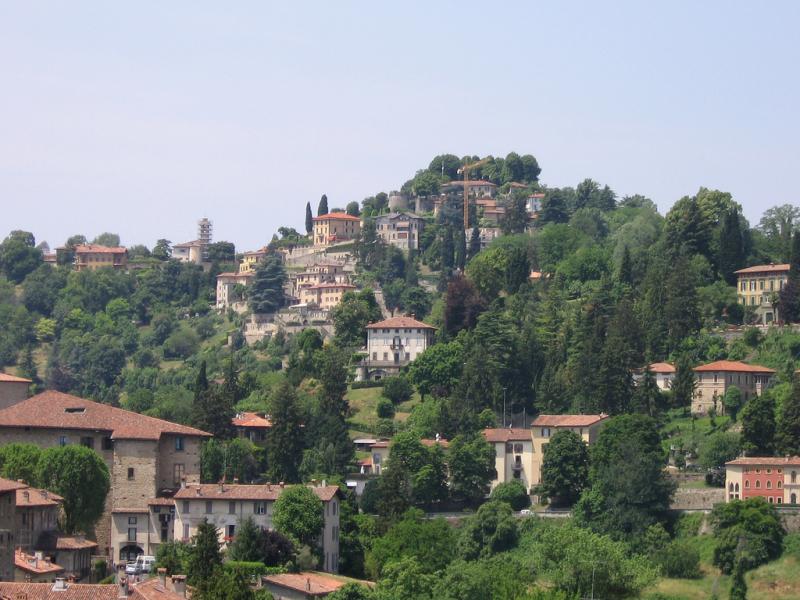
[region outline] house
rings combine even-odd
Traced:
[[[735,271],[737,278],[737,291],[739,303],[754,310],[761,324],[767,325],[780,319],[779,310],[777,305],[778,295],[787,281],[790,268],[790,264],[770,264],[766,265],[757,265]]]
[[[218,310],[226,310],[230,305],[243,300],[236,293],[236,286],[248,287],[251,283],[255,274],[252,270],[244,273],[238,272],[225,272],[217,275],[216,286],[216,303],[215,305]]]
[[[41,549],[39,545],[42,538],[48,534],[56,534],[58,530],[58,521],[63,500],[61,496],[43,489],[33,488],[23,484],[16,492],[15,527],[15,547],[30,553]]]
[[[243,412],[236,415],[232,421],[239,438],[246,439],[255,444],[263,447],[266,440],[268,430],[272,427],[272,423],[268,416],[252,412]]]
[[[425,222],[423,218],[413,213],[399,212],[379,216],[375,218],[375,225],[378,236],[387,244],[398,248],[405,252],[419,249],[419,237],[423,230]]]
[[[290,273],[288,278],[289,284],[289,289],[287,294],[300,303],[301,293],[304,290],[318,285],[330,283],[351,284],[350,276],[344,270],[344,265],[340,263],[328,262],[314,262],[301,272]]]
[[[692,401],[692,413],[697,414],[707,414],[712,408],[719,414],[724,414],[725,410],[722,400],[728,388],[734,385],[740,389],[745,402],[755,395],[759,395],[771,385],[775,373],[773,369],[757,365],[752,365],[737,361],[721,360],[693,368],[697,379]]]
[[[492,481],[492,487],[516,479],[522,481],[529,493],[533,494],[533,490],[541,481],[541,471],[545,450],[551,437],[559,431],[569,430],[579,435],[584,442],[589,445],[595,442],[600,430],[609,417],[603,413],[594,415],[539,415],[531,424],[531,428],[497,428],[485,429],[483,433],[486,440],[495,447],[495,467],[497,478]]]
[[[0,372],[0,410],[23,400],[27,397],[30,384],[33,382],[29,379],[23,378],[10,375]]]
[[[24,484],[6,479],[0,478],[0,581],[14,581],[15,558],[14,551],[16,541],[14,533],[15,529],[16,490],[22,488]]]
[[[356,289],[356,286],[349,283],[330,282],[332,283],[321,283],[299,289],[299,303],[325,310],[330,310],[338,306],[342,300],[345,293]]]
[[[498,227],[479,227],[480,250],[483,250],[487,248],[492,241],[502,235],[502,230]],[[468,246],[472,236],[472,228],[464,231]]]
[[[401,368],[408,365],[430,346],[433,345],[436,328],[406,315],[387,319],[367,326],[367,354],[358,367],[357,380],[379,380],[387,376],[399,373]]]
[[[533,193],[528,196],[526,203],[526,208],[530,218],[536,218],[542,209],[542,205],[545,195],[544,193]]]
[[[54,583],[56,578],[61,576],[64,572],[64,568],[52,562],[40,552],[33,554],[27,554],[18,548],[15,552],[15,572],[14,581],[22,582],[43,583]]]
[[[313,218],[313,241],[315,246],[326,246],[356,239],[361,229],[360,218],[344,213],[331,213]]]
[[[380,475],[385,467],[387,461],[390,455],[391,440],[378,440],[358,439],[353,441],[357,449],[366,450],[370,452],[370,456],[364,459],[358,461],[360,475]],[[420,443],[424,446],[428,447],[439,446],[446,450],[449,446],[449,441],[437,435],[435,439],[420,439]]]
[[[674,365],[666,362],[658,362],[649,364],[649,369],[655,378],[656,384],[661,391],[667,391],[671,389],[672,383],[675,377],[676,369]]]
[[[96,536],[100,551],[116,561],[125,561],[146,551],[135,520],[143,513],[148,514],[148,499],[165,495],[178,488],[183,481],[197,482],[200,477],[200,443],[211,435],[196,429],[128,411],[56,391],[47,391],[0,410],[0,437],[5,443],[22,442],[35,444],[43,448],[79,444],[95,450],[107,464],[111,475],[111,488],[106,501],[106,510],[96,526]]]
[[[259,263],[265,258],[269,251],[267,247],[265,246],[260,249],[253,251],[247,251],[242,254],[242,261],[239,265],[239,273],[241,274],[254,272]]]
[[[77,245],[74,250],[74,262],[76,270],[80,271],[85,270],[96,270],[102,268],[125,269],[127,266],[127,249],[123,247],[109,247],[96,244]]]
[[[233,539],[240,524],[246,517],[252,517],[256,524],[264,529],[272,529],[272,519],[275,502],[287,487],[282,484],[249,485],[220,483],[216,484],[197,484],[187,485],[175,493],[175,536],[185,541],[196,535],[198,526],[206,520],[218,528],[221,542],[227,542]],[[337,573],[339,560],[339,487],[327,485],[323,484],[308,486],[323,502],[324,529],[320,538],[323,560],[323,570]]]
[[[275,600],[312,600],[316,598],[322,598],[336,591],[351,581],[355,581],[371,587],[370,583],[330,576],[315,572],[300,572],[298,573],[286,573],[267,575],[262,578],[263,588],[272,595]]]
[[[184,263],[201,264],[204,262],[204,257],[206,248],[201,240],[195,240],[187,242],[173,245],[172,250],[171,258]]]
[[[470,197],[478,198],[494,196],[497,188],[497,185],[489,181],[483,180],[466,180],[469,190]],[[463,192],[465,182],[462,180],[454,180],[440,186],[440,190],[444,193],[452,192],[453,193]]]
[[[726,463],[726,497],[728,502],[740,499],[744,500],[754,497],[762,497],[768,502],[774,504],[782,504],[797,505],[800,497],[800,456],[788,456],[786,457],[742,457]]]
[[[56,531],[52,531],[41,534],[34,546],[34,551],[38,551],[65,569],[63,576],[77,580],[90,576],[92,564],[92,556],[97,554],[98,544],[80,534],[68,536]]]
[[[85,584],[75,583],[63,577],[56,577],[53,583],[17,582],[0,582],[0,600],[119,600],[123,599],[136,600],[181,600],[186,598],[186,575],[174,575],[167,580],[165,573],[159,568],[159,576],[140,582],[132,582],[123,573],[117,576],[117,583],[107,584]]]

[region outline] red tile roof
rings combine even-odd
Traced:
[[[540,415],[532,422],[532,426],[559,427],[584,427],[593,425],[610,417],[602,413],[598,415]]]
[[[256,413],[250,412],[244,412],[237,415],[232,421],[234,426],[246,428],[268,428],[272,426],[272,422],[268,419]]]
[[[483,430],[483,434],[487,442],[494,443],[503,443],[511,441],[532,441],[532,433],[530,429],[518,428],[489,428]]]
[[[0,427],[24,427],[54,429],[103,430],[111,432],[112,439],[132,439],[157,440],[164,434],[210,437],[210,434],[194,428],[177,424],[55,391],[46,391],[0,411]]]
[[[412,328],[437,329],[434,327],[410,317],[401,316],[399,317],[394,317],[378,322],[367,325],[367,329],[394,328]]]
[[[20,483],[9,479],[0,478],[0,493],[10,492],[27,487],[24,483]]]
[[[444,448],[449,448],[449,440],[442,438],[438,439],[428,439],[424,438],[419,441],[425,446],[430,447],[438,445]]]
[[[91,253],[106,253],[117,254],[124,253],[127,251],[125,247],[110,247],[94,244],[87,244],[85,245],[79,245],[75,247],[74,251],[76,254]]]
[[[172,245],[173,248],[183,248],[200,247],[204,244],[199,240],[195,240],[187,242]]]
[[[153,498],[147,501],[149,506],[170,506],[174,505],[174,499],[170,497],[160,497],[156,498]]]
[[[14,556],[14,567],[37,575],[58,573],[64,571],[64,568],[52,562],[48,559],[37,559],[35,555],[28,555],[21,550],[17,549]]]
[[[756,466],[773,466],[777,467],[790,466],[800,466],[800,456],[794,456],[790,457],[743,457],[727,462],[726,466],[733,466],[740,465],[747,466],[751,465]]]
[[[48,583],[0,582],[0,598],[15,600],[22,598],[26,600],[117,600],[118,594],[116,584],[64,584],[66,589],[62,590],[54,590],[55,583]]]
[[[286,486],[282,487],[278,484],[251,485],[247,484],[226,484],[222,485],[218,484],[191,484],[175,493],[174,498],[180,500],[200,499],[211,500],[255,500],[272,501],[276,500],[284,490],[293,486]],[[308,486],[324,503],[330,500],[338,493],[339,488],[335,486]]]
[[[649,368],[652,373],[675,373],[676,369],[674,365],[666,362],[657,362],[649,365]]]
[[[82,536],[64,536],[58,535],[55,541],[55,550],[70,551],[85,549],[89,549],[99,547],[96,542],[89,540]]]
[[[354,285],[343,283],[323,283],[303,288],[308,290],[325,289],[339,288],[340,289],[354,289],[357,287]]]
[[[720,360],[693,368],[695,372],[736,372],[759,373],[775,373],[776,371],[772,369],[758,365],[750,365],[746,363],[738,361]]]
[[[174,591],[174,587],[170,577],[166,578],[165,585],[161,584],[159,577],[151,577],[151,578],[133,585],[130,596],[131,600],[184,600],[185,596]]]
[[[738,270],[733,273],[737,274],[765,273],[782,272],[788,272],[790,268],[790,264],[770,264],[766,265],[757,265]]]
[[[60,496],[47,490],[28,487],[16,490],[16,507],[26,506],[30,507],[35,506],[58,506],[64,499]]]
[[[313,218],[313,221],[334,220],[339,220],[360,221],[359,217],[354,216],[344,213],[331,213],[319,216]]]
[[[286,573],[266,576],[264,580],[269,583],[274,585],[306,594],[308,596],[325,596],[337,590],[341,587],[345,585],[345,582],[334,577],[311,572],[301,572],[299,573]]]
[[[0,372],[0,383],[4,382],[13,383],[33,383],[30,379],[23,378],[15,376]]]

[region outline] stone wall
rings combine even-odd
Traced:
[[[673,510],[711,510],[715,504],[725,502],[725,490],[722,488],[679,488],[676,492],[670,507]]]
[[[12,539],[13,534],[15,517],[15,491],[11,491],[0,494],[0,581],[13,581],[14,575],[14,540]]]
[[[29,382],[8,382],[4,381],[0,383],[0,410],[10,407],[26,399],[28,395]]]

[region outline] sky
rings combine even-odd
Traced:
[[[115,2],[7,0],[0,3],[0,235],[14,229],[28,230],[54,247],[73,234],[119,233],[123,244],[153,244],[161,237],[176,243],[196,239],[196,221],[205,215],[214,222],[214,239],[234,241],[239,251],[261,247],[282,224],[303,230],[305,204],[326,193],[331,207],[397,188],[439,153],[504,156],[511,151],[536,155],[542,169],[541,181],[550,186],[573,186],[588,176],[623,195],[639,193],[654,199],[662,213],[681,197],[703,186],[730,191],[753,225],[771,205],[800,202],[792,182],[800,159],[800,38],[796,33],[800,3],[716,1],[624,2],[347,2],[249,2],[159,1]]]

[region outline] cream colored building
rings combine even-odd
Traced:
[[[204,247],[203,243],[199,240],[192,241],[173,245],[172,250],[171,259],[177,260],[184,263],[190,263],[199,265],[203,263]]]
[[[484,430],[484,436],[489,443],[493,445],[495,452],[495,467],[497,478],[492,481],[492,488],[514,479],[521,480],[530,494],[541,481],[541,471],[545,450],[551,437],[557,432],[567,430],[576,433],[588,445],[594,443],[600,430],[608,418],[604,413],[597,415],[541,415],[532,422],[530,428],[497,428]]]
[[[0,372],[0,410],[17,403],[27,398],[29,387],[32,382],[31,380],[6,374]]]
[[[775,370],[758,365],[752,365],[737,361],[722,360],[693,368],[696,375],[696,385],[693,396],[692,405],[692,413],[697,414],[708,414],[709,410],[714,409],[717,414],[725,414],[725,409],[722,401],[726,391],[731,386],[735,386],[740,389],[745,402],[754,396],[759,395],[772,384],[774,378]]]
[[[313,218],[313,241],[315,246],[326,246],[356,239],[361,229],[360,218],[344,213],[330,213]]]
[[[657,362],[649,365],[650,370],[655,378],[656,384],[661,391],[666,391],[670,390],[675,376],[676,370],[674,365],[666,362]]]
[[[412,317],[402,316],[387,319],[367,326],[367,354],[358,367],[357,374],[357,380],[378,380],[399,372],[401,368],[409,364],[434,343],[436,328]]]
[[[193,428],[161,420],[55,391],[46,391],[0,411],[0,438],[5,443],[21,442],[35,444],[43,448],[80,444],[95,450],[106,463],[111,474],[111,488],[106,501],[106,510],[95,528],[100,551],[118,561],[143,552],[143,548],[127,541],[127,528],[119,529],[120,522],[112,514],[148,510],[148,501],[179,488],[182,481],[197,482],[200,476],[200,443],[210,435]]]
[[[299,289],[299,297],[300,303],[314,306],[324,310],[329,310],[335,308],[342,300],[345,293],[355,290],[357,286],[347,283],[320,283],[320,284],[304,287]]]
[[[95,244],[77,245],[74,250],[76,270],[96,270],[102,268],[125,269],[127,266],[127,249],[123,247],[108,247]]]
[[[248,287],[251,283],[255,273],[252,271],[242,273],[238,272],[237,273],[231,272],[220,273],[217,277],[216,284],[216,301],[215,305],[218,310],[226,310],[229,306],[235,302],[241,301],[241,299],[235,296],[236,285]]]
[[[780,321],[780,317],[777,302],[779,293],[787,282],[790,266],[789,264],[770,264],[753,266],[734,272],[737,276],[737,291],[739,303],[754,310],[761,323],[766,325],[776,321]]]
[[[406,252],[419,249],[419,237],[423,230],[425,222],[423,218],[415,214],[409,213],[401,212],[382,215],[375,218],[376,231],[378,235],[386,244],[394,246]]]
[[[229,543],[235,536],[243,520],[250,516],[258,526],[264,529],[273,529],[274,503],[288,487],[280,484],[250,485],[220,483],[189,485],[175,493],[175,537],[186,542],[196,535],[198,526],[206,520],[217,528],[222,543]],[[340,503],[338,486],[322,485],[308,486],[323,503],[324,528],[319,540],[323,555],[322,569],[329,572],[337,572],[339,560],[339,515]]]

